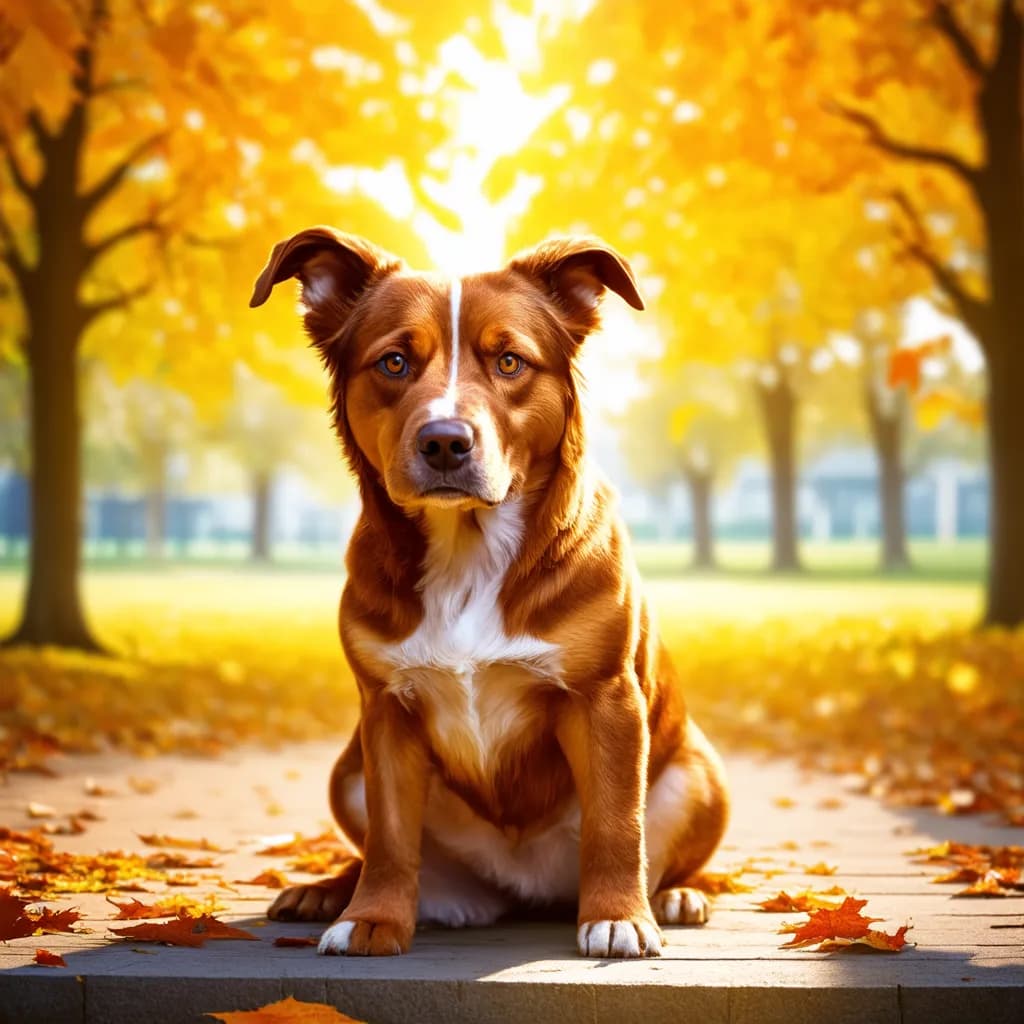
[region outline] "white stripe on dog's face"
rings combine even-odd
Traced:
[[[448,383],[444,395],[440,398],[432,400],[427,407],[430,420],[454,418],[456,414],[458,370],[460,354],[460,342],[459,323],[461,311],[462,283],[460,278],[452,279],[450,294],[451,343]]]

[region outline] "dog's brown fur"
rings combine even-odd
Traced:
[[[252,305],[264,302],[274,284],[293,275],[302,280],[306,328],[331,372],[335,425],[361,490],[363,511],[350,544],[340,614],[341,639],[359,686],[363,712],[359,729],[337,762],[329,785],[333,816],[362,856],[332,881],[286,890],[270,910],[275,918],[340,919],[325,935],[322,951],[383,955],[408,950],[417,920],[421,870],[459,875],[449,900],[419,915],[461,924],[530,902],[566,895],[500,867],[525,850],[543,851],[579,806],[578,897],[581,951],[592,955],[656,955],[662,941],[655,923],[686,923],[706,917],[706,902],[683,886],[715,850],[724,829],[728,805],[718,757],[686,713],[680,686],[644,602],[611,490],[586,467],[576,362],[580,345],[598,323],[598,297],[608,288],[642,309],[631,271],[621,256],[594,239],[547,242],[498,271],[464,278],[454,326],[449,282],[406,270],[400,260],[357,238],[314,227],[277,246],[255,287]],[[482,559],[502,552],[503,529],[517,540],[496,592],[497,658],[470,649],[471,669],[434,664],[429,648],[416,663],[418,629],[428,629],[428,594],[451,595],[464,565],[468,589],[455,599],[469,606],[483,585]],[[449,380],[455,327],[463,345],[456,363],[458,414],[475,432],[472,473],[462,497],[431,500],[414,440]],[[526,360],[521,374],[508,378],[494,370],[497,358],[508,351]],[[402,380],[380,370],[380,359],[397,351],[411,370]],[[538,873],[572,874],[563,857]]]

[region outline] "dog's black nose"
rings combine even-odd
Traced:
[[[418,449],[426,463],[433,469],[443,472],[456,469],[467,460],[474,443],[472,426],[467,422],[459,419],[442,419],[431,421],[421,428],[417,437]]]

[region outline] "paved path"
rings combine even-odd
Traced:
[[[76,896],[59,905],[80,907],[88,933],[20,939],[0,946],[0,1021],[173,1024],[202,1020],[205,1011],[253,1008],[286,996],[329,1003],[372,1024],[447,1022],[621,1022],[627,1021],[776,1022],[1024,1022],[1024,904],[1024,896],[986,900],[951,899],[952,888],[929,883],[936,870],[913,863],[905,851],[947,839],[998,844],[1022,843],[1024,830],[987,827],[976,819],[941,818],[928,812],[887,810],[866,797],[846,795],[835,778],[804,778],[788,765],[733,758],[729,764],[736,804],[732,829],[713,867],[727,871],[754,857],[779,875],[745,874],[757,892],[721,895],[711,922],[703,929],[669,929],[666,956],[642,962],[586,960],[575,957],[572,924],[524,924],[458,932],[423,931],[406,957],[377,960],[317,957],[311,948],[275,948],[274,936],[315,934],[315,926],[266,923],[262,914],[273,892],[255,886],[221,889],[207,871],[196,888],[172,890],[201,898],[213,892],[227,908],[218,917],[255,930],[262,942],[213,942],[200,949],[134,945],[109,936],[111,908],[98,893]],[[89,805],[103,817],[80,835],[56,838],[57,848],[90,853],[105,849],[144,850],[135,833],[157,832],[205,838],[232,851],[219,855],[215,875],[232,882],[284,864],[255,854],[265,836],[300,830],[308,835],[327,827],[324,785],[335,748],[313,744],[272,752],[241,750],[217,760],[162,759],[142,762],[118,755],[57,761],[58,778],[15,774],[0,786],[0,825],[28,828],[27,803],[34,800],[70,813]],[[768,915],[752,904],[783,889],[824,888],[836,883],[870,901],[865,912],[883,918],[887,930],[911,920],[917,947],[898,954],[780,951],[779,923],[801,915]],[[67,970],[30,965],[38,946],[63,954]],[[822,861],[838,868],[832,878],[809,876],[803,867]],[[116,795],[86,796],[85,777]],[[135,792],[128,779],[156,784],[148,795]]]

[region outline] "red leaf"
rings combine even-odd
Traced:
[[[35,920],[36,928],[48,933],[61,932],[73,932],[72,926],[81,918],[81,914],[75,909],[70,909],[59,911],[53,911],[44,907],[39,913],[29,912]]]
[[[53,967],[68,967],[62,956],[41,948],[36,950],[34,958],[34,962],[42,966]]]
[[[110,928],[111,933],[138,941],[159,942],[174,945],[197,947],[201,946],[208,940],[241,939],[259,941],[258,937],[249,932],[228,925],[207,914],[195,918],[186,911],[179,911],[178,916],[173,920],[161,923],[148,923],[122,928]]]
[[[113,934],[136,941],[147,942],[157,942],[177,946],[200,947],[205,943],[206,935],[195,930],[196,920],[187,916],[161,923],[148,923],[120,928],[109,928]]]
[[[2,889],[0,893],[0,941],[29,936],[33,934],[36,928],[36,923],[25,915],[25,907],[32,901],[12,895],[9,889]]]

